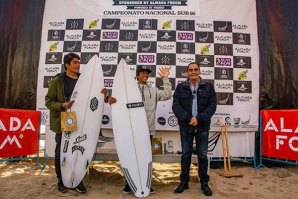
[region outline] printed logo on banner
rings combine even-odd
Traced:
[[[216,57],[215,61],[216,59],[216,66],[232,66],[232,58],[220,57]]]
[[[231,68],[215,68],[215,79],[224,80],[233,80],[233,69]]]
[[[234,52],[238,54],[235,55],[241,55],[245,56],[246,55],[250,55],[251,49],[250,47],[240,47],[234,46]]]
[[[136,65],[137,53],[119,53],[118,56],[118,64],[122,58],[123,58],[128,65]]]
[[[247,80],[248,70],[242,70],[244,71],[240,71],[237,76],[238,76],[237,79],[240,80]]]
[[[50,82],[55,76],[44,76],[44,83],[43,88],[49,88]]]
[[[100,47],[99,42],[89,41],[83,41],[82,44],[82,48],[81,52],[98,52],[100,51]]]
[[[110,122],[110,118],[106,115],[103,115],[102,122],[102,124],[108,124]]]
[[[59,42],[52,42],[51,44],[50,42],[49,50],[50,52],[54,52],[57,51]]]
[[[104,77],[114,77],[117,67],[117,65],[107,65],[103,64],[102,67]]]
[[[235,97],[234,95],[235,99],[235,101],[241,103],[251,103],[252,99],[252,96],[250,95],[242,95],[235,93]]]
[[[61,67],[60,66],[52,65],[48,66],[48,65],[44,67],[45,72],[48,73],[60,73],[61,71]]]
[[[164,30],[168,30],[172,28],[172,20],[168,20],[162,23],[162,29]]]
[[[82,42],[80,41],[64,41],[63,52],[81,52],[81,48]]]
[[[113,40],[118,40],[118,32],[114,31],[102,31],[102,37],[100,38],[104,39]]]
[[[231,44],[214,44],[214,54],[217,55],[233,55],[233,45]]]
[[[233,82],[231,79],[230,81],[224,80],[216,80],[215,82],[215,86],[214,84],[216,92],[233,92]]]
[[[68,41],[74,41],[74,40],[78,41],[82,41],[82,35],[83,37],[82,32],[84,31],[80,30],[66,30],[65,35],[65,39],[63,40]]]
[[[225,117],[226,118],[230,116],[230,114],[224,113],[215,113],[213,117],[212,118],[212,123],[211,127],[212,126],[218,127],[226,121]]]
[[[139,22],[139,30],[157,30],[157,19],[140,19]]]
[[[177,32],[177,40],[180,41],[193,41],[194,39],[194,34],[189,32]]]
[[[249,114],[248,117],[249,118],[241,119],[241,123],[242,127],[247,127],[245,128],[254,127],[254,126],[249,125],[251,120],[251,114]]]
[[[141,41],[139,42],[138,43],[138,50],[136,50],[140,53],[149,53],[156,52],[157,48],[157,43],[152,41],[153,42]]]
[[[176,61],[176,54],[169,54],[161,53],[157,53],[157,65],[175,65]]]
[[[176,28],[177,30],[190,31],[194,31],[195,29],[195,21],[193,20],[177,20],[176,23]]]
[[[99,57],[103,65],[104,64],[117,64],[119,63],[117,59],[118,58],[118,54],[116,53],[100,53],[100,56]]]
[[[54,28],[59,27],[63,27],[65,24],[65,22],[59,21],[52,21],[50,22],[49,23],[50,28],[51,27],[56,27]]]
[[[137,43],[139,42],[124,41],[120,41],[119,44],[119,52],[136,52],[137,50]]]
[[[100,44],[100,52],[118,52],[118,41],[101,41]]]
[[[226,117],[225,118],[225,125],[230,126],[231,126],[232,122],[232,119],[228,116]]]
[[[86,41],[100,41],[101,30],[83,30],[83,39],[81,40]]]
[[[65,34],[65,30],[48,30],[48,39],[46,40],[51,41],[63,41],[64,39]]]
[[[137,41],[138,39],[138,31],[136,30],[120,30],[120,41]]]
[[[250,38],[250,34],[240,33],[233,33],[233,43],[235,44],[250,45],[251,43]]]
[[[213,31],[214,30],[213,27],[213,23],[196,23],[196,28],[199,30],[208,30]]]
[[[232,32],[232,22],[228,21],[214,21],[214,31],[217,32]]]
[[[176,78],[187,78],[188,76],[187,71],[187,67],[185,66],[176,66]]]
[[[152,54],[140,54],[142,55],[138,55],[138,63],[141,64],[151,64],[155,63],[155,53],[154,55]]]
[[[45,64],[61,64],[62,62],[62,52],[53,53],[55,52],[51,53],[46,53],[46,57]]]
[[[176,53],[176,42],[158,42],[157,49],[157,51],[155,52],[160,53]]]
[[[183,65],[187,66],[190,63],[195,61],[195,55],[191,54],[177,54],[176,57],[176,65],[180,65],[184,66]],[[173,65],[172,63],[171,65]]]
[[[249,68],[250,70],[251,66],[251,57],[238,56],[234,56],[234,68]]]
[[[195,32],[195,41],[201,43],[214,43],[214,39],[213,32]]]
[[[177,42],[176,45],[176,51],[177,53],[186,54],[195,54],[195,43],[187,43]]]
[[[83,64],[87,64],[91,58],[95,55],[97,55],[98,57],[99,53],[93,53],[87,52],[89,53],[82,52],[81,55],[80,63]]]
[[[214,79],[214,68],[210,68],[200,67],[201,75],[203,79]]]
[[[198,53],[202,55],[206,55],[210,54],[210,52],[211,44],[205,44],[201,46],[200,47],[200,53]]]
[[[123,18],[120,23],[120,29],[124,29],[122,28],[126,29],[128,28],[131,29],[137,29],[138,27],[138,22],[136,21],[123,21]]]
[[[233,38],[232,33],[220,32],[215,32],[214,35],[214,41],[215,43],[226,44],[233,44]]]
[[[248,26],[247,25],[233,24],[233,29],[236,30],[247,30],[248,28]]]
[[[176,41],[176,31],[164,31],[158,30],[157,33],[157,40],[160,41]]]
[[[66,24],[66,30],[74,30],[83,29],[84,23],[84,19],[67,19]]]
[[[156,78],[156,87],[162,90],[164,90],[163,86],[163,82],[161,78]],[[172,90],[174,90],[176,86],[175,83],[175,78],[169,78],[170,83],[171,81],[172,86]]]
[[[113,79],[104,79],[104,87],[112,87],[113,85]]]
[[[217,105],[233,105],[233,93],[227,93],[217,92],[216,95],[217,101]]]
[[[98,27],[98,25],[99,19],[94,19],[90,21],[89,20],[89,24],[88,28],[93,29]]]
[[[102,28],[100,29],[118,29],[116,30],[120,29],[120,19],[102,19]]]
[[[156,42],[157,38],[157,33],[156,31],[152,31],[148,30],[150,31],[138,31],[138,41],[151,41]]]
[[[199,63],[200,67],[214,67],[214,56],[212,55],[198,55],[194,56],[196,57],[196,62]]]
[[[238,81],[234,80],[234,92],[237,93],[252,93],[252,82],[250,81]]]
[[[13,135],[11,138],[10,135],[7,135],[7,136],[1,144],[0,146],[0,150],[1,150],[5,147],[8,142],[9,145],[13,145],[15,142],[15,144],[17,147],[18,148],[22,148],[22,146],[19,141],[17,137],[15,136],[17,135]],[[23,135],[21,135],[20,138],[21,140],[23,137]]]

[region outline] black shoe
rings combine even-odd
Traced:
[[[155,193],[155,191],[151,186],[150,191],[150,193],[153,194]]]
[[[175,188],[174,193],[181,193],[185,190],[189,188],[188,184],[186,183],[180,183],[176,189]]]
[[[201,189],[204,195],[207,196],[212,196],[212,192],[208,185],[209,184],[201,184]]]
[[[127,194],[131,193],[131,189],[128,184],[126,184],[122,191],[123,191],[123,193]]]
[[[76,187],[76,191],[80,193],[86,193],[86,188],[83,183],[84,182],[80,182],[80,184]]]
[[[58,182],[58,191],[62,193],[65,193],[69,190],[64,186],[63,182]]]

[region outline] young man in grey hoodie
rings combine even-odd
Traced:
[[[138,65],[136,71],[136,75],[140,92],[142,96],[142,101],[143,99],[146,114],[149,128],[151,143],[152,143],[153,136],[155,133],[155,119],[157,104],[158,101],[162,101],[169,100],[172,96],[172,86],[170,82],[168,77],[170,73],[169,68],[163,67],[162,66],[159,70],[159,74],[162,79],[163,83],[163,86],[164,90],[161,90],[148,84],[147,81],[152,71],[150,66],[142,65]],[[131,190],[127,182],[123,190],[123,193],[131,193]],[[150,193],[155,193],[154,188],[150,188]]]

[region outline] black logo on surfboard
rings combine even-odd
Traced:
[[[126,105],[128,109],[131,108],[135,108],[144,107],[144,103],[142,102],[138,102],[134,103],[130,103],[126,104]]]

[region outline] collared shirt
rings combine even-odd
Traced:
[[[196,117],[197,115],[197,107],[198,109],[197,104],[197,93],[198,83],[199,83],[198,81],[194,87],[194,85],[190,83],[190,88],[192,92],[192,100],[193,98],[192,107],[192,116]]]

